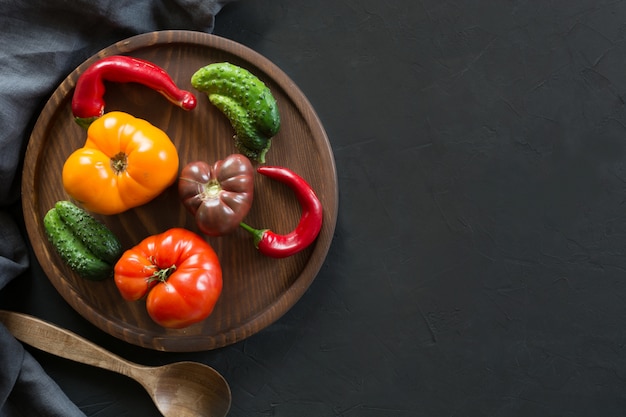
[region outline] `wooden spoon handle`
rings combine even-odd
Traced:
[[[0,310],[0,320],[14,336],[17,339],[33,347],[54,355],[77,362],[116,372],[130,377],[130,368],[138,366],[71,332],[32,316],[15,312]]]

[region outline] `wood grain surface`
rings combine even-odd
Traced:
[[[243,45],[209,34],[185,31],[163,31],[136,36],[108,47],[82,64],[65,79],[49,100],[36,123],[28,145],[23,172],[22,195],[25,223],[33,249],[48,278],[66,301],[86,319],[109,334],[133,344],[157,350],[182,352],[214,349],[237,342],[258,332],[275,321],[298,301],[319,272],[331,244],[337,218],[338,200],[337,174],[331,146],[317,115],[304,95],[282,70],[262,56]],[[224,282],[223,292],[212,315],[201,323],[179,330],[165,329],[155,324],[146,313],[144,302],[127,302],[121,298],[113,281],[91,282],[79,278],[63,263],[46,239],[42,221],[45,214],[58,200],[69,199],[62,186],[61,171],[65,159],[85,142],[86,132],[73,121],[70,105],[75,83],[80,74],[98,58],[118,54],[125,54],[149,60],[164,68],[181,88],[194,91],[190,84],[191,75],[199,68],[213,62],[227,61],[248,69],[268,85],[278,102],[282,125],[266,158],[266,165],[281,165],[294,170],[311,184],[324,206],[324,224],[318,239],[311,247],[292,257],[278,260],[267,258],[257,252],[249,235],[242,229],[227,237],[213,238],[205,237],[219,255],[223,270]],[[121,110],[147,120],[167,132],[179,151],[181,169],[188,162],[203,160],[211,163],[236,152],[231,124],[208,100],[204,94],[197,92],[198,106],[190,113],[175,107],[157,93],[141,85],[108,83],[105,97],[106,111]],[[179,226],[198,232],[193,218],[180,203],[175,184],[147,205],[113,216],[94,215],[117,234],[125,248],[130,248],[149,235]],[[257,174],[255,181],[255,200],[246,221],[250,226],[267,228],[283,233],[289,232],[298,222],[300,211],[295,195],[285,186]]]

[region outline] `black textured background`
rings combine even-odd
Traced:
[[[241,1],[226,6],[217,17],[215,33],[253,48],[281,67],[309,98],[327,130],[336,159],[340,190],[340,209],[335,238],[324,267],[302,300],[274,325],[241,343],[214,351],[189,354],[160,353],[131,346],[99,331],[79,316],[59,297],[36,264],[25,279],[17,280],[2,293],[2,304],[54,321],[131,360],[155,365],[188,358],[208,363],[224,375],[233,389],[232,417],[579,416],[626,414],[626,304],[626,168],[624,161],[626,138],[626,1],[569,0],[340,0]],[[124,377],[34,352],[37,358],[77,404],[90,416],[158,416],[141,386]]]

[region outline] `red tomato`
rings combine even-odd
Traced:
[[[222,272],[219,260],[214,250],[206,241],[196,234],[188,230],[180,228],[173,228],[161,234],[150,236],[133,248],[126,251],[115,265],[115,283],[122,297],[129,301],[136,301],[146,296],[146,306],[148,314],[157,324],[169,328],[182,328],[203,320],[211,314],[222,290]]]

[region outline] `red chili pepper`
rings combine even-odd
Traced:
[[[284,167],[268,166],[258,167],[257,172],[268,177],[281,182],[290,187],[295,193],[302,210],[301,217],[297,226],[292,232],[284,235],[277,234],[267,229],[255,229],[242,222],[240,226],[253,235],[255,245],[262,254],[275,258],[283,258],[296,254],[310,245],[317,237],[321,229],[323,217],[322,205],[311,186],[302,178],[292,171]]]
[[[79,78],[76,84],[72,102],[72,111],[78,124],[85,127],[104,113],[104,100],[105,88],[104,81],[123,83],[130,82],[139,83],[157,91],[174,104],[186,110],[192,110],[196,105],[196,97],[190,92],[179,89],[165,70],[148,61],[128,56],[115,55],[100,59],[90,66]]]

